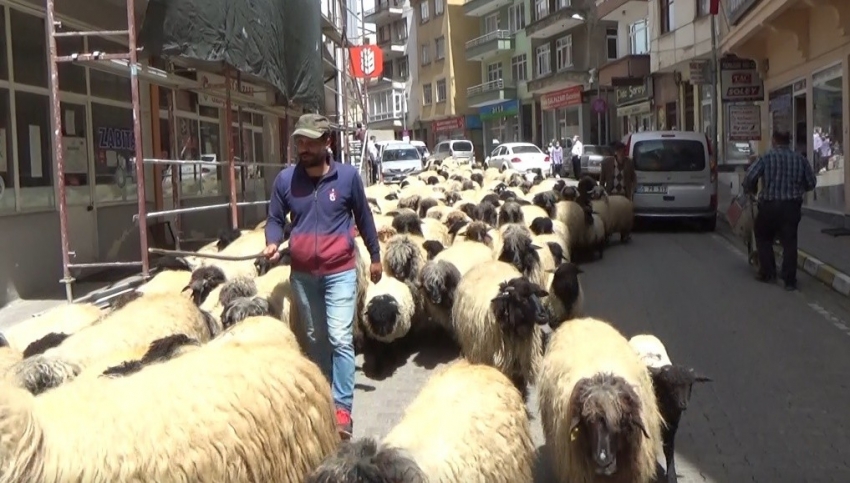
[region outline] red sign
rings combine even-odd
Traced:
[[[733,84],[744,84],[748,85],[753,83],[752,75],[749,73],[739,73],[737,74],[732,74],[731,80]]]
[[[541,98],[541,110],[551,110],[578,105],[582,104],[582,96],[583,86],[580,85],[545,94]]]
[[[432,128],[434,132],[441,132],[457,130],[463,130],[465,125],[464,119],[463,115],[458,117],[456,117],[439,120],[433,122],[433,126]]]
[[[720,4],[720,0],[710,0],[709,14],[714,15],[718,15],[719,13]]]
[[[352,74],[355,78],[371,79],[372,78],[380,78],[383,72],[383,51],[376,45],[368,45],[355,46],[349,48],[350,63]]]

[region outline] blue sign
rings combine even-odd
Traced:
[[[466,129],[481,129],[483,128],[482,124],[481,119],[478,115],[466,115],[465,121]]]
[[[97,129],[97,144],[99,149],[121,151],[135,151],[135,141],[133,129],[126,129],[107,127],[101,127]]]
[[[496,119],[497,118],[514,116],[518,114],[520,107],[519,100],[508,100],[500,103],[486,106],[479,108],[479,116],[484,120]]]

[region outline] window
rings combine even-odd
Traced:
[[[432,84],[428,83],[430,84],[424,84],[423,87],[423,103],[424,105],[428,105],[432,104],[433,101],[432,96]]]
[[[630,25],[629,30],[630,54],[635,55],[641,55],[649,53],[648,30],[648,24],[647,19],[642,19]]]
[[[13,153],[12,132],[11,125],[12,121],[10,103],[9,91],[5,89],[0,89],[0,139],[3,149],[0,153],[0,194],[0,213],[13,212],[16,210],[16,195],[14,187],[15,179],[15,164],[12,157]],[[0,9],[0,20],[2,20],[2,9]]]
[[[709,15],[710,11],[710,0],[697,0],[697,15],[702,16]]]
[[[499,30],[499,14],[497,13],[495,14],[489,15],[485,17],[484,22],[485,31],[484,34],[487,34]]]
[[[660,0],[660,33],[662,34],[674,31],[675,29],[675,17],[674,0]]]
[[[509,9],[509,29],[512,34],[526,27],[525,7],[525,3],[521,3],[511,6]]]
[[[398,60],[397,69],[397,74],[398,78],[406,81],[409,77],[409,61],[407,55]]]
[[[534,21],[539,20],[549,14],[549,0],[535,0],[535,14]]]
[[[561,38],[556,41],[556,70],[559,71],[569,68],[573,66],[572,51],[572,35],[568,35]]]
[[[434,0],[434,4],[435,6],[434,10],[435,16],[442,15],[444,12],[445,7],[444,4],[444,0]]]
[[[19,11],[14,9],[10,9],[10,22],[11,28],[10,37],[12,41],[12,59],[15,72],[15,83],[44,87],[48,87],[46,36],[44,35],[45,27],[43,19]],[[48,136],[50,132],[48,128],[43,134]],[[45,151],[46,156],[50,151]],[[5,37],[3,41],[5,49]],[[25,171],[21,169],[23,175]],[[51,186],[50,182],[47,186]]]
[[[844,131],[843,114],[846,98],[843,94],[843,73],[841,63],[812,75],[812,91],[813,109],[812,113],[813,129],[809,128],[808,135],[813,144],[812,163],[817,179],[817,188],[815,189],[814,206],[834,210],[844,210],[844,152],[842,140]]]
[[[391,60],[390,60],[383,62],[383,64],[382,77],[391,78],[393,78],[394,69],[393,68],[393,64]]]
[[[435,60],[441,60],[445,58],[445,37],[441,36],[435,40]]]
[[[17,91],[15,95],[19,177],[21,189],[21,207],[38,207],[53,206],[52,169],[52,154],[51,132],[49,119],[50,107],[48,96]]]
[[[89,70],[91,95],[93,96],[126,102],[132,102],[131,93],[131,83],[129,78],[107,73],[91,68]],[[88,51],[93,52],[98,51],[108,53],[119,53],[127,51],[127,47],[121,45],[98,37],[88,37]]]
[[[638,141],[633,148],[633,154],[636,170],[641,171],[665,172],[674,171],[704,171],[706,163],[704,142],[698,141],[669,139],[671,140],[658,140]]]
[[[547,43],[536,48],[536,77],[541,77],[551,73],[551,64],[550,45]]]
[[[386,25],[378,27],[377,32],[377,39],[378,43],[384,43],[390,40],[391,29],[391,25]]]
[[[511,68],[512,76],[515,81],[524,81],[528,80],[527,59],[526,54],[522,54],[517,56],[512,57],[511,62]]]
[[[58,64],[58,71],[60,83],[60,90],[70,92],[86,95],[88,92],[85,67],[71,62],[63,62]],[[56,37],[58,55],[62,56],[85,52],[84,41],[84,37]],[[60,29],[61,32],[68,32],[73,31],[70,29]]]
[[[606,31],[606,40],[607,60],[614,60],[618,58],[618,28],[607,28]]]
[[[393,24],[393,39],[396,40],[403,41],[407,40],[408,36],[408,30],[407,19],[402,20],[398,21]]]
[[[95,172],[96,194],[98,201],[117,202],[136,199],[136,184],[134,156],[135,152],[135,141],[133,135],[133,109],[91,102],[92,126],[92,138],[95,151]],[[180,159],[199,159],[195,156]]]
[[[421,56],[420,54],[421,61],[421,65],[427,65],[431,63],[430,55],[430,51],[429,44],[426,43],[421,45]]]
[[[429,6],[430,0],[423,0],[420,4],[420,22],[424,23],[429,20]]]
[[[494,82],[503,79],[502,66],[502,62],[498,62],[487,65],[487,82]]]
[[[447,93],[446,80],[442,79],[437,81],[436,86],[436,102],[440,103],[447,101]]]
[[[571,6],[571,0],[558,0],[557,3],[557,8],[559,9],[566,8]]]
[[[64,151],[66,198],[69,205],[91,205],[91,192],[89,186],[89,159],[86,138],[87,134],[86,107],[85,103],[75,103],[61,102],[60,106],[62,129],[62,140]],[[51,150],[51,160],[53,159]]]
[[[8,70],[9,60],[7,54],[7,50],[4,44],[4,48],[0,48],[0,79],[4,80],[8,80]],[[2,38],[5,44],[6,37],[5,20],[5,8],[0,8],[0,38]],[[0,202],[2,202],[1,198]]]

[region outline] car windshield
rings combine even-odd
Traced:
[[[706,164],[704,143],[694,140],[670,139],[657,139],[637,142],[634,147],[633,154],[636,171],[660,171],[664,172],[675,171],[701,171],[705,169]]]
[[[515,154],[538,153],[543,153],[537,146],[533,145],[518,145],[511,148],[513,153]]]
[[[427,147],[423,146],[417,146],[416,148],[417,150],[420,154],[420,156],[424,157],[428,154]]]
[[[469,152],[473,151],[473,147],[471,143],[467,141],[461,141],[457,142],[454,142],[452,146],[452,150],[458,152]]]
[[[402,149],[388,148],[383,152],[382,161],[399,161],[420,160],[420,156],[419,151],[415,148],[406,148]]]
[[[592,155],[607,156],[612,154],[607,146],[589,145],[584,145],[583,150],[584,154],[588,155]]]

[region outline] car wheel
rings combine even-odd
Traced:
[[[499,169],[499,172],[502,173],[506,170],[506,165],[503,164]]]
[[[717,218],[716,216],[709,219],[706,219],[701,222],[701,227],[703,231],[709,232],[713,232],[716,230]]]

